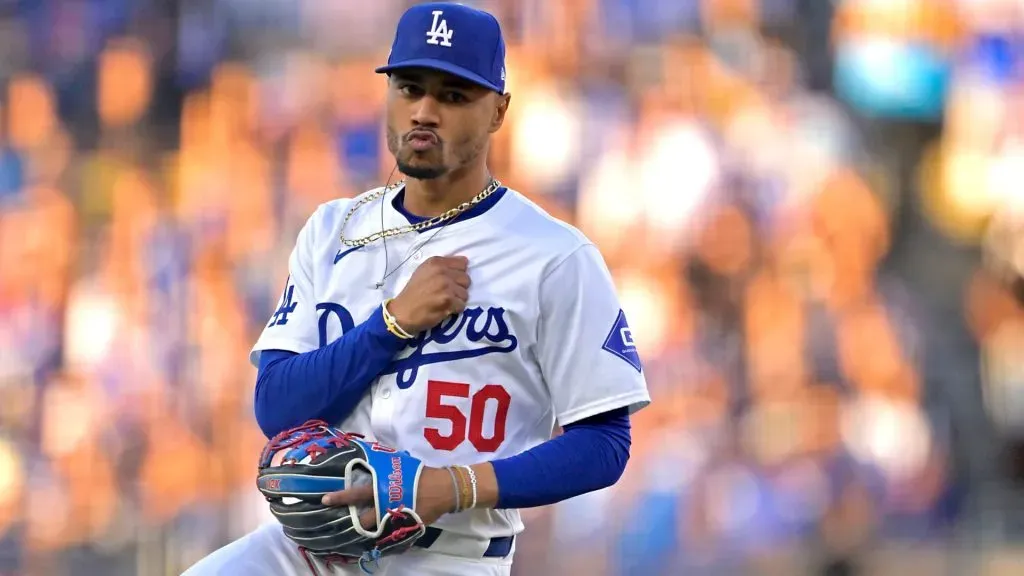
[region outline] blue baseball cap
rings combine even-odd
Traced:
[[[505,44],[499,22],[492,14],[462,4],[443,2],[433,2],[414,6],[406,11],[399,20],[387,65],[376,68],[375,73],[388,73],[409,68],[425,68],[445,72],[503,94],[505,89]]]

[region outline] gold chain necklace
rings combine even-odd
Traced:
[[[479,203],[499,189],[502,184],[496,179],[492,179],[489,185],[470,200],[439,215],[421,222],[397,227],[379,231],[360,239],[347,239],[343,233],[349,221],[359,207],[374,201],[400,186],[404,185],[404,181],[400,181],[362,198],[351,206],[345,217],[341,227],[342,231],[340,238],[343,245],[350,247],[356,247],[365,246],[377,240],[400,235],[429,228],[443,222],[453,219],[475,205]]]

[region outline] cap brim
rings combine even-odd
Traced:
[[[485,79],[481,76],[463,68],[444,61],[433,59],[413,59],[390,65],[382,66],[375,69],[375,72],[379,74],[386,74],[404,69],[421,68],[435,70],[447,73],[499,93],[504,92],[499,87]]]

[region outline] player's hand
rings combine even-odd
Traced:
[[[424,467],[420,475],[415,502],[415,510],[425,525],[429,526],[442,516],[455,510],[456,504],[452,481],[450,475],[445,469]],[[373,485],[363,485],[350,489],[328,493],[322,498],[322,503],[329,506],[365,505],[372,506],[373,500]],[[376,527],[376,518],[373,510],[360,515],[360,524],[369,531]]]
[[[414,335],[434,327],[448,316],[461,313],[466,308],[470,279],[467,271],[468,259],[460,256],[452,257],[435,256],[428,259],[417,268],[401,293],[390,302],[388,309],[399,325],[406,331]]]

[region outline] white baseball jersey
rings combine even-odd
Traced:
[[[410,452],[430,466],[472,464],[516,455],[549,439],[556,424],[564,425],[617,408],[639,409],[650,402],[642,368],[608,270],[595,246],[579,231],[553,217],[515,191],[507,190],[486,212],[439,228],[397,236],[362,248],[349,248],[340,243],[341,225],[353,200],[341,199],[322,204],[301,230],[289,262],[289,277],[279,307],[252,350],[250,361],[257,365],[260,350],[281,349],[303,354],[333,341],[374,312],[384,299],[398,295],[417,267],[430,256],[466,256],[471,283],[466,310],[411,341],[376,380],[353,414],[338,426]],[[442,517],[434,526],[456,533],[486,538],[515,535],[524,528],[516,510],[474,510]],[[357,209],[344,230],[346,238],[362,238],[384,229],[410,223],[392,203],[400,187]]]

